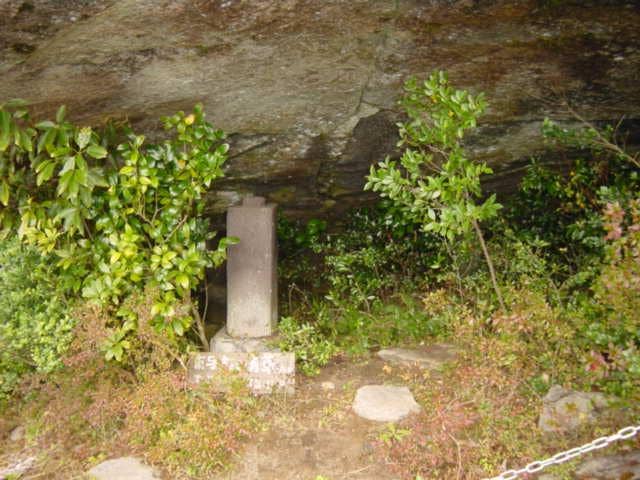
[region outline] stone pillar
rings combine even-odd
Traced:
[[[227,216],[227,236],[239,238],[239,243],[229,248],[227,262],[227,333],[234,338],[255,338],[271,336],[275,331],[277,320],[277,258],[276,235],[276,205],[266,203],[263,197],[246,197],[241,205],[229,208]]]

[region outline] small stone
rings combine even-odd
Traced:
[[[455,360],[458,351],[454,346],[445,344],[435,344],[419,350],[399,348],[392,348],[380,350],[377,355],[382,359],[389,362],[410,366],[417,365],[422,368],[437,369],[445,363]]]
[[[336,388],[334,383],[329,381],[326,381],[321,383],[321,389],[324,391],[332,391]]]
[[[595,421],[605,408],[609,405],[609,401],[605,395],[601,393],[583,392],[574,391],[565,389],[557,385],[553,385],[543,400],[543,409],[539,419],[539,428],[545,432],[566,432],[574,430],[582,425]]]
[[[141,462],[138,458],[132,457],[122,457],[103,462],[92,468],[88,473],[90,477],[96,480],[157,480],[160,478],[153,469]]]
[[[413,396],[407,387],[376,385],[363,386],[357,391],[352,408],[357,415],[365,419],[382,422],[394,422],[398,421],[412,413],[416,413],[420,411],[420,407],[415,401]]]
[[[10,433],[9,438],[10,441],[14,442],[18,442],[23,440],[25,435],[25,430],[24,426],[17,426],[17,427],[13,429]]]
[[[611,455],[590,459],[582,463],[577,469],[574,476],[579,480],[617,480],[621,479],[630,480],[640,480],[640,449],[629,453],[615,455]]]
[[[10,478],[19,478],[26,473],[32,468],[35,463],[36,459],[35,457],[26,457],[28,458],[17,459],[9,462],[8,467],[4,468],[0,468],[0,480],[4,480]]]

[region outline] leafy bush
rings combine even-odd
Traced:
[[[288,285],[295,284],[326,292],[325,296],[336,308],[351,307],[368,310],[379,300],[397,293],[408,283],[421,284],[439,266],[442,256],[436,237],[419,233],[419,226],[405,216],[386,199],[373,208],[365,208],[352,211],[340,225],[334,225],[334,231],[328,233],[324,231],[326,223],[315,219],[304,225],[283,222],[279,239],[282,254],[281,275]],[[296,243],[290,242],[292,238],[300,239]]]
[[[348,219],[343,231],[327,237],[324,243],[316,243],[313,248],[323,258],[328,289],[327,298],[337,307],[348,305],[370,311],[374,303],[400,291],[407,282],[423,283],[429,271],[438,261],[438,247],[432,235],[422,235],[418,233],[419,226],[408,220],[397,211],[391,210],[388,201],[380,204],[374,209],[355,211]]]
[[[204,268],[220,264],[224,259],[229,239],[222,239],[215,250],[207,252],[206,241],[214,237],[203,214],[202,196],[215,178],[221,177],[228,145],[223,143],[224,133],[206,122],[200,105],[189,115],[180,112],[163,120],[171,138],[158,145],[146,145],[144,136],[134,134],[128,126],[115,127],[103,134],[86,127],[78,127],[66,121],[64,107],[59,110],[55,121],[32,122],[21,103],[0,104],[0,203],[0,220],[6,231],[16,231],[24,241],[53,258],[61,284],[71,291],[81,291],[84,296],[116,310],[128,296],[149,286],[157,293],[152,309],[155,328],[169,338],[180,338],[194,326],[203,345],[207,344],[203,325],[190,292],[204,276]],[[114,320],[120,327],[109,340],[107,355],[121,361],[130,343],[127,338],[136,331],[136,319],[120,311]],[[117,145],[112,139],[122,135],[127,139]]]
[[[9,394],[24,373],[35,371],[43,373],[51,372],[61,365],[61,358],[66,351],[73,336],[74,322],[68,311],[66,300],[57,286],[55,276],[51,275],[48,259],[41,256],[34,248],[23,246],[16,238],[0,241],[0,333],[0,399]]]
[[[570,154],[569,171],[565,173],[553,170],[534,159],[522,180],[518,194],[508,207],[506,216],[520,238],[539,239],[549,244],[544,255],[552,262],[561,267],[557,272],[562,280],[573,274],[580,273],[572,280],[575,285],[585,287],[597,277],[597,264],[603,259],[605,243],[601,212],[607,203],[618,201],[625,204],[633,199],[640,185],[640,164],[637,154],[632,156],[619,146],[616,130],[610,125],[601,130],[586,121],[569,107],[580,126],[572,128],[561,127],[547,118],[543,123],[542,132],[547,143],[556,148],[556,152]]]
[[[389,298],[384,302],[378,302],[373,305],[370,311],[363,311],[352,306],[347,306],[338,312],[334,312],[331,316],[319,316],[319,323],[325,331],[330,331],[334,335],[339,346],[346,351],[353,354],[363,354],[374,348],[380,348],[405,343],[419,342],[428,337],[432,338],[446,335],[449,326],[447,317],[427,311],[411,294],[405,293]]]
[[[606,203],[612,201],[627,201],[640,184],[638,172],[627,164],[616,163],[612,157],[600,157],[586,161],[577,159],[566,176],[552,170],[535,161],[529,166],[520,186],[518,193],[507,209],[507,217],[520,238],[532,241],[537,239],[546,243],[545,256],[552,262],[564,267],[560,278],[564,278],[602,259],[605,245],[601,211]]]
[[[278,326],[280,338],[278,342],[278,347],[284,351],[294,352],[298,363],[303,373],[309,376],[317,375],[322,367],[326,365],[333,356],[337,353],[337,349],[335,345],[332,341],[321,334],[316,327],[308,323],[298,323],[293,317],[283,317]]]

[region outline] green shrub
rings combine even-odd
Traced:
[[[448,329],[448,318],[426,311],[422,305],[410,294],[399,294],[382,302],[376,302],[368,312],[348,305],[330,315],[320,316],[318,321],[323,331],[331,332],[340,348],[351,354],[362,354],[372,349],[381,348],[404,343],[415,343],[427,338],[431,338],[445,335]]]
[[[157,294],[152,307],[155,328],[170,339],[178,339],[194,328],[202,344],[207,345],[204,327],[190,292],[203,277],[205,268],[220,264],[224,259],[229,238],[220,240],[216,249],[207,252],[206,242],[214,236],[205,218],[202,197],[214,180],[222,176],[228,145],[223,142],[224,134],[205,121],[201,105],[188,115],[181,112],[162,120],[171,138],[158,145],[146,145],[144,136],[134,134],[127,125],[102,134],[87,127],[79,127],[66,121],[64,107],[59,110],[55,121],[32,122],[22,104],[13,102],[0,106],[0,220],[5,231],[17,232],[21,239],[53,258],[59,282],[69,291],[81,291],[84,296],[112,309],[117,330],[109,340],[106,356],[122,361],[131,342],[127,339],[136,332],[136,318],[119,307],[127,297],[148,287]],[[124,137],[120,143],[111,140]]]
[[[627,153],[617,144],[616,130],[609,126],[599,130],[574,113],[581,126],[574,128],[563,128],[548,119],[543,122],[542,133],[547,143],[555,148],[555,154],[566,152],[575,159],[570,162],[568,172],[555,171],[536,160],[532,162],[521,182],[518,193],[508,206],[506,217],[520,238],[538,239],[548,244],[544,254],[551,262],[561,267],[556,278],[563,280],[572,275],[579,274],[571,281],[575,286],[588,287],[597,275],[597,264],[603,259],[605,243],[601,212],[607,203],[618,201],[626,205],[633,198],[640,187],[640,163],[637,158]]]
[[[324,293],[334,307],[370,310],[373,304],[402,290],[407,283],[421,285],[437,271],[444,253],[436,236],[419,233],[419,226],[407,218],[388,201],[384,200],[374,207],[358,209],[349,213],[341,224],[335,226],[331,233],[326,232],[326,222],[312,220],[305,225],[288,222],[280,222],[279,237],[281,256],[281,278],[289,287],[293,284]]]
[[[23,246],[16,238],[0,241],[0,333],[0,399],[9,394],[24,373],[35,371],[45,373],[51,372],[61,365],[61,358],[66,351],[73,336],[74,322],[69,313],[65,299],[57,285],[56,279],[49,266],[49,259],[43,257],[32,247]]]

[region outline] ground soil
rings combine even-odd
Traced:
[[[271,428],[249,444],[243,458],[238,459],[232,470],[215,478],[217,480],[314,480],[319,476],[332,480],[389,480],[396,479],[382,459],[375,457],[373,444],[386,426],[380,423],[360,419],[350,408],[356,391],[359,387],[370,384],[387,383],[389,379],[385,372],[385,362],[374,357],[358,361],[348,360],[336,362],[324,370],[317,378],[300,377],[295,397],[273,398],[275,416]],[[327,381],[336,387],[332,390],[326,390]]]

